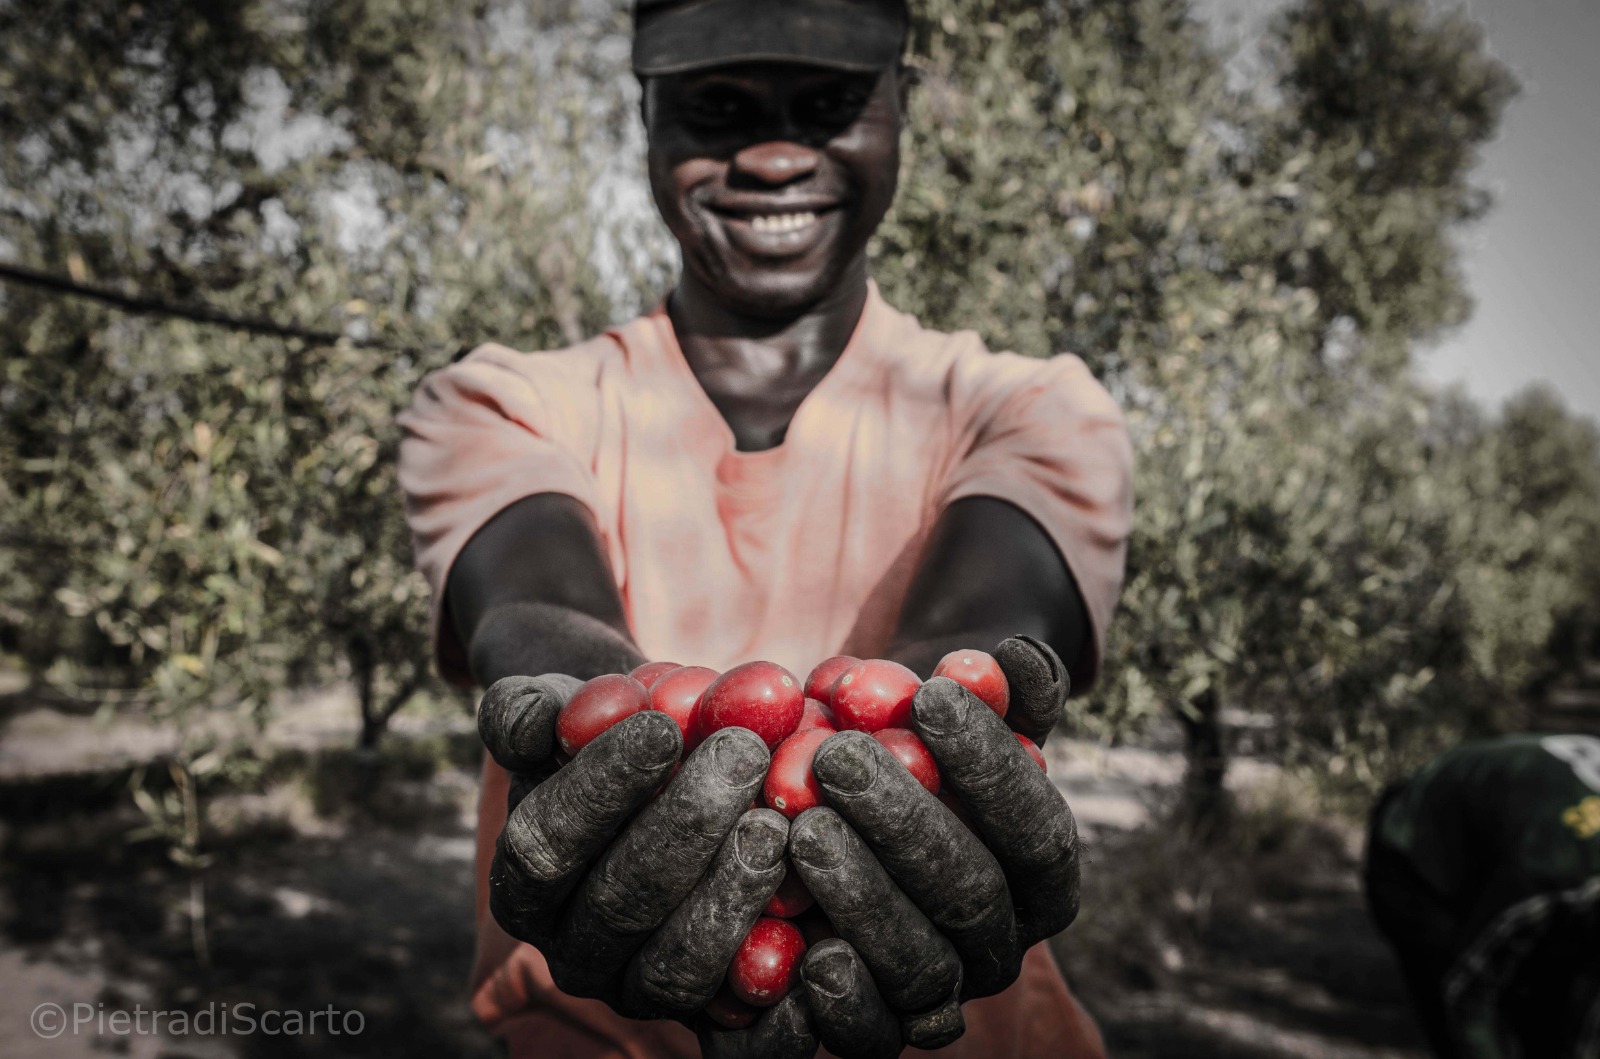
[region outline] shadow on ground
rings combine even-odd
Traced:
[[[381,759],[333,747],[297,747],[278,754],[247,784],[205,793],[213,826],[204,845],[210,862],[194,876],[174,861],[164,840],[140,835],[146,820],[130,801],[127,770],[0,778],[0,1054],[68,1059],[115,1054],[152,1059],[496,1056],[496,1046],[470,1018],[465,987],[472,955],[472,834],[479,748],[468,721],[440,734],[391,738]],[[1075,989],[1103,1026],[1112,1054],[1123,1059],[1422,1059],[1389,955],[1366,919],[1349,842],[1315,820],[1254,817],[1245,837],[1209,850],[1170,835],[1157,805],[1126,812],[1131,795],[1088,776],[1075,796],[1103,796],[1108,820],[1143,820],[1140,827],[1101,826],[1086,857],[1082,914],[1056,946]],[[44,1002],[102,1010],[309,1012],[335,1009],[341,1032],[217,1037],[167,1034],[133,1037],[81,1031],[44,1043],[27,1026],[32,1007]],[[359,1012],[360,1034],[349,1034],[344,1012]],[[191,930],[203,898],[203,936]]]
[[[1291,835],[1235,837],[1215,848],[1200,847],[1158,824],[1135,832],[1101,832],[1086,868],[1079,922],[1055,942],[1070,981],[1100,1022],[1112,1055],[1127,1059],[1421,1059],[1427,1054],[1406,1003],[1398,969],[1366,914],[1348,838],[1312,821],[1273,821],[1271,828]]]
[[[232,817],[231,830],[209,842],[211,862],[195,876],[175,864],[163,842],[137,836],[143,818],[122,798],[48,818],[29,810],[36,801],[11,791],[4,820],[2,985],[20,1005],[0,1028],[0,1055],[130,1054],[159,1056],[322,1057],[357,1055],[489,1057],[498,1052],[466,1010],[466,985],[473,949],[471,802],[474,772],[460,760],[427,776],[367,768],[368,790],[357,791],[363,767],[348,753],[312,760],[299,781],[282,781],[262,793],[220,796],[218,810]],[[23,1027],[33,1003],[47,1002],[117,1010],[222,1011],[255,1017],[266,1026],[265,1012],[335,1011],[313,1033],[142,1037],[84,1030],[44,1044]],[[190,930],[197,898],[204,900],[203,937]]]

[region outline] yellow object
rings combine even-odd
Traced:
[[[1562,816],[1562,822],[1568,826],[1582,839],[1589,839],[1600,833],[1600,796],[1591,796],[1586,798],[1577,805],[1566,810]]]

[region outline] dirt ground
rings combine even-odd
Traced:
[[[466,1009],[464,987],[472,954],[472,822],[478,748],[469,720],[457,713],[402,718],[379,759],[353,753],[353,707],[337,692],[300,701],[274,726],[272,765],[248,788],[208,793],[207,865],[194,874],[175,863],[164,840],[139,833],[145,820],[128,795],[129,770],[164,753],[172,737],[132,717],[96,718],[14,689],[0,705],[0,1056],[279,1057],[497,1055]],[[1119,1057],[1339,1059],[1423,1056],[1391,960],[1362,911],[1349,826],[1304,821],[1267,796],[1281,782],[1270,769],[1246,761],[1233,777],[1243,797],[1261,802],[1243,846],[1208,855],[1162,833],[1162,805],[1178,772],[1176,756],[1158,746],[1110,750],[1068,741],[1050,747],[1052,773],[1071,799],[1088,839],[1082,915],[1055,944],[1071,979]],[[216,1032],[223,1007],[268,1022],[269,1014],[333,1010],[310,1033]],[[117,1031],[114,1012],[181,1011],[196,1019],[210,1009],[214,1032],[148,1032]],[[61,1005],[67,1028],[47,1040],[30,1023],[41,1005]],[[192,929],[203,898],[203,937]]]

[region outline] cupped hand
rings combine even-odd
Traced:
[[[506,932],[541,949],[557,986],[571,995],[600,998],[626,1014],[653,1015],[702,1003],[714,993],[739,942],[782,877],[788,823],[776,812],[746,812],[764,780],[769,755],[759,737],[737,728],[714,733],[673,775],[682,744],[679,728],[667,714],[647,710],[627,718],[599,736],[565,767],[555,768],[555,717],[579,683],[563,676],[505,678],[490,689],[480,706],[479,731],[493,758],[513,775],[511,803],[490,871],[490,911]],[[725,884],[718,915],[694,923],[702,898],[691,899],[709,870]]]
[[[1069,685],[1065,668],[1046,644],[1015,636],[994,650],[1011,688],[1012,705],[1004,720],[954,681],[936,677],[922,686],[914,700],[912,726],[939,763],[946,787],[960,800],[977,833],[925,789],[877,742],[863,733],[845,732],[829,738],[818,751],[812,767],[831,807],[810,809],[793,822],[790,838],[790,858],[855,958],[828,956],[845,974],[870,980],[878,997],[857,1023],[876,1027],[883,1044],[872,1055],[893,1056],[903,1043],[928,1049],[948,1044],[965,1032],[959,1002],[1000,992],[1017,978],[1026,949],[1070,925],[1078,907],[1079,853],[1076,824],[1064,797],[1017,741],[1017,732],[1041,743],[1059,718]],[[816,1001],[812,960],[823,960],[823,945],[809,955],[805,971],[810,1000]],[[849,1044],[819,1020],[818,1037],[830,1049]]]
[[[672,774],[682,743],[676,723],[662,712],[642,711],[607,730],[564,767],[556,768],[556,715],[581,683],[569,676],[509,677],[490,688],[479,708],[479,732],[494,759],[511,773],[510,807],[490,872],[490,910],[506,933],[542,950],[557,986],[571,995],[599,998],[628,1018],[673,1018],[695,1028],[707,1057],[800,1059],[816,1052],[818,1018],[835,1036],[862,1028],[858,1013],[877,1001],[870,978],[842,979],[823,961],[821,1002],[813,1014],[812,962],[805,964],[807,991],[796,990],[744,1030],[719,1029],[700,1011],[721,986],[734,953],[784,877],[790,823],[772,810],[747,808],[758,797],[770,756],[754,733],[732,727],[713,734]],[[843,1057],[867,1054],[846,1046]]]

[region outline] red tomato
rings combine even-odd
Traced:
[[[579,688],[558,715],[556,729],[559,746],[568,754],[574,756],[601,734],[615,724],[648,707],[648,693],[642,684],[630,677],[619,674],[607,674],[589,680]]]
[[[773,754],[763,789],[764,800],[768,806],[792,819],[805,810],[822,803],[823,793],[811,770],[814,754],[823,741],[835,733],[828,729],[814,728],[794,733],[781,744]]]
[[[792,919],[814,905],[814,897],[805,886],[791,864],[782,882],[763,910],[764,915],[779,918]]]
[[[656,662],[647,662],[630,671],[628,675],[643,684],[648,690],[660,676],[682,667],[677,663],[662,661]]]
[[[869,733],[892,727],[907,728],[910,723],[913,697],[922,683],[911,670],[893,661],[874,659],[855,663],[842,674],[834,685],[830,704],[841,729],[860,730]]]
[[[1009,707],[1009,688],[1004,674],[997,661],[988,653],[974,649],[961,649],[944,655],[932,675],[950,678],[970,691],[1001,717],[1005,716]]]
[[[727,981],[736,997],[756,1007],[770,1007],[783,998],[799,981],[801,958],[808,947],[800,930],[786,920],[763,916],[757,920],[735,954],[727,975]]]
[[[804,696],[798,681],[783,667],[771,662],[757,661],[738,666],[722,674],[703,692],[698,709],[700,730],[704,737],[726,727],[742,727],[752,731],[763,739],[769,750],[775,749],[786,737],[795,731],[804,710]]]
[[[704,1009],[708,1016],[719,1025],[729,1029],[743,1028],[753,1023],[759,1014],[759,1009],[748,1004],[738,998],[725,983]]]
[[[872,737],[885,747],[929,793],[938,794],[941,786],[941,777],[936,760],[917,735],[912,730],[901,728],[889,728],[872,733]]]
[[[803,692],[807,697],[819,700],[825,704],[829,703],[833,685],[842,673],[861,660],[853,656],[840,655],[829,658],[818,664],[810,673],[806,679]]]
[[[684,754],[691,752],[695,745],[693,722],[696,704],[703,691],[716,679],[718,674],[714,670],[703,667],[691,666],[677,668],[658,677],[649,689],[649,708],[668,714],[678,725],[684,737]]]
[[[1044,771],[1048,773],[1048,764],[1041,750],[1031,739],[1020,733],[1013,733],[1017,739],[1037,765]]]
[[[797,727],[797,731],[802,731],[814,728],[823,728],[833,731],[837,731],[837,724],[831,709],[819,699],[809,697],[805,699],[801,719]]]

